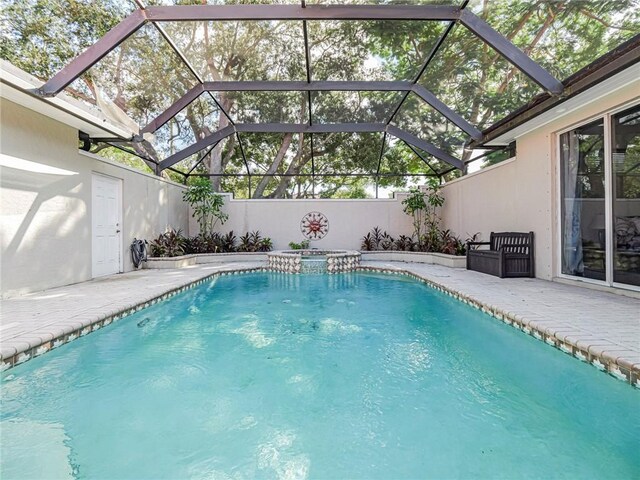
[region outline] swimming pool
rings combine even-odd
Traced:
[[[366,273],[335,275],[297,275],[257,273],[217,278],[8,371],[3,376],[1,405],[2,478],[78,477],[83,478],[405,478],[554,477],[637,478],[640,474],[639,441],[640,437],[639,392],[494,319],[409,278]]]

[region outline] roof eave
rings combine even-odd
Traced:
[[[543,93],[535,97],[528,103],[487,128],[483,132],[480,140],[470,142],[470,148],[479,148],[490,143],[494,145],[498,143],[507,145],[511,140],[508,134],[513,130],[526,124],[545,112],[598,85],[610,78],[640,62],[640,34],[639,34],[599,58],[563,81],[565,87],[561,96],[553,96],[547,93]],[[495,142],[500,138],[505,138],[500,142]]]
[[[45,98],[35,93],[43,82],[5,60],[0,59],[0,70],[1,96],[6,99],[85,132],[92,136],[109,137],[115,137],[125,140],[130,139],[136,133],[126,126],[107,118],[98,110],[86,105],[64,93],[55,97]]]

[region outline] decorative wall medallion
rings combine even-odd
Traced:
[[[303,217],[300,225],[302,234],[308,239],[313,240],[318,240],[325,237],[329,230],[329,222],[325,215],[319,212],[310,212]]]

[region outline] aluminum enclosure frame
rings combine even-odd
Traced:
[[[413,93],[422,101],[444,116],[477,143],[483,139],[482,132],[441,101],[431,91],[416,83],[454,25],[462,25],[554,97],[563,93],[564,85],[478,16],[466,9],[467,0],[460,5],[308,5],[302,0],[300,5],[191,5],[142,7],[137,9],[45,83],[36,93],[42,96],[55,96],[148,22],[154,25],[196,78],[199,83],[139,131],[141,135],[134,137],[132,141],[141,141],[144,134],[155,132],[202,94],[208,93],[231,124],[158,163],[157,173],[202,150],[209,151],[225,138],[233,134],[237,135],[247,172],[251,176],[240,136],[240,132],[278,132],[309,133],[313,143],[313,133],[342,132],[383,132],[385,141],[387,134],[395,136],[404,142],[417,154],[414,146],[464,172],[464,163],[430,143],[390,124],[409,94]],[[215,21],[256,21],[260,20],[301,21],[303,25],[305,53],[306,81],[243,81],[206,82],[200,77],[161,26],[162,22]],[[306,22],[310,20],[393,20],[448,21],[449,25],[428,56],[413,81],[313,81]],[[295,91],[308,92],[309,124],[236,124],[211,93],[217,91]],[[385,124],[360,123],[316,124],[312,121],[312,102],[311,95],[312,91],[396,91],[406,93]],[[378,165],[378,175],[384,147]],[[417,155],[430,167],[422,155]]]

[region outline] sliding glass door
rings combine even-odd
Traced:
[[[640,287],[640,106],[635,106],[621,112],[607,116],[564,133],[560,137],[561,225],[561,273],[566,275],[597,280],[609,284],[618,283]]]
[[[561,135],[562,197],[562,274],[605,280],[606,268],[605,199],[604,142],[604,120],[599,120]]]
[[[612,116],[611,126],[613,175],[613,213],[614,226],[613,282],[640,286],[640,105]]]

